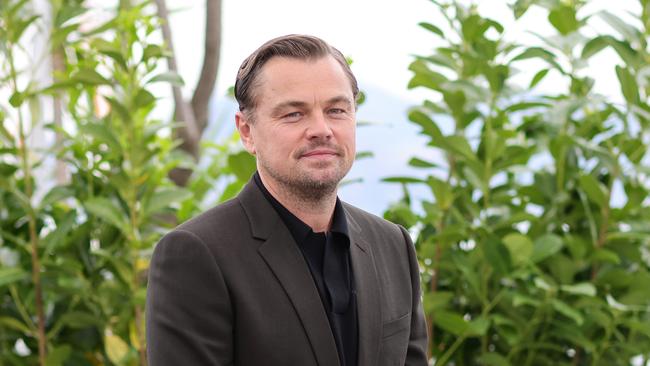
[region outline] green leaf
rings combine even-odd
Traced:
[[[427,184],[430,186],[435,198],[437,203],[442,210],[446,210],[450,208],[453,202],[453,194],[452,187],[446,182],[441,180],[434,177],[429,177],[427,180]]]
[[[429,116],[422,112],[418,110],[411,110],[408,115],[409,120],[420,126],[422,129],[421,133],[430,136],[433,144],[434,143],[437,147],[443,139],[443,135],[437,125]]]
[[[573,320],[578,326],[582,325],[584,321],[583,317],[580,312],[576,310],[572,307],[565,303],[557,299],[552,299],[551,304],[554,309],[563,315]]]
[[[0,162],[0,177],[9,177],[13,175],[18,169],[18,167],[13,165],[2,162]]]
[[[10,267],[8,268],[0,268],[0,287],[28,278],[29,273],[22,268],[14,267]]]
[[[409,160],[408,165],[413,167],[420,168],[440,168],[441,166],[435,163],[431,162],[415,157],[414,157]]]
[[[63,325],[71,328],[78,329],[101,326],[103,324],[101,319],[95,315],[91,313],[80,311],[69,311],[61,316],[60,321]]]
[[[240,192],[245,182],[245,181],[241,180],[237,180],[235,181],[230,183],[224,190],[221,195],[218,202],[222,202],[234,197],[236,194]]]
[[[550,106],[548,103],[540,102],[519,102],[521,103],[516,103],[509,106],[504,110],[507,112],[515,112],[517,111],[530,109],[537,108],[546,108]]]
[[[154,103],[156,99],[150,92],[145,89],[139,89],[134,99],[134,106],[140,108],[149,106]]]
[[[610,12],[606,10],[602,10],[597,15],[623,36],[624,39],[631,43],[640,41],[641,36],[641,32],[629,22],[627,22]]]
[[[85,68],[80,70],[71,76],[73,79],[79,82],[90,85],[99,85],[110,84],[110,82],[100,74],[96,71],[92,69]]]
[[[118,20],[118,16],[109,20],[97,27],[91,30],[86,32],[82,32],[81,34],[86,37],[104,32],[108,30],[111,30],[116,29],[116,24]]]
[[[10,96],[9,101],[10,105],[17,108],[21,106],[24,101],[25,97],[25,94],[21,92],[17,91],[16,91]]]
[[[598,36],[594,38],[587,42],[583,48],[580,58],[587,59],[591,57],[596,54],[609,45],[608,39],[613,37],[606,35],[604,36]]]
[[[529,296],[524,295],[519,293],[515,293],[512,298],[513,304],[514,307],[518,307],[524,305],[528,305],[533,307],[537,307],[540,305],[540,301]]]
[[[148,216],[169,207],[174,203],[183,201],[193,196],[192,192],[186,189],[178,188],[162,188],[154,193],[147,201],[144,210],[144,214]]]
[[[454,296],[453,292],[447,291],[438,291],[434,292],[428,292],[424,294],[424,301],[423,301],[426,313],[431,314],[437,315],[438,310],[446,308],[452,301]]]
[[[116,43],[110,42],[100,38],[98,38],[93,40],[91,44],[101,53],[111,58],[119,65],[125,70],[128,70],[128,66],[120,47]]]
[[[562,249],[563,245],[563,241],[559,236],[552,234],[548,234],[543,236],[536,239],[534,243],[533,251],[531,256],[531,260],[533,263],[537,263],[553,255]]]
[[[109,103],[111,106],[111,111],[116,113],[118,117],[120,117],[124,122],[128,124],[131,120],[132,117],[131,114],[124,104],[123,104],[115,98],[113,97],[106,96],[105,98]]]
[[[564,73],[562,68],[556,60],[556,56],[550,51],[540,47],[530,47],[525,50],[521,53],[512,59],[511,62],[519,61],[533,58],[537,58],[541,59],[545,61],[554,68],[558,70],[562,73]]]
[[[370,151],[360,151],[355,154],[355,160],[360,160],[362,159],[374,157],[374,153]]]
[[[120,142],[118,138],[115,134],[113,130],[106,125],[100,122],[97,123],[91,122],[87,123],[78,125],[80,132],[84,135],[90,136],[94,138],[97,142],[106,144],[112,154],[121,155],[122,151],[122,147]]]
[[[113,364],[120,365],[124,361],[127,356],[129,352],[129,347],[127,343],[118,336],[113,334],[108,330],[105,335],[105,351],[109,359]]]
[[[548,17],[549,22],[563,35],[566,35],[576,30],[580,27],[580,22],[576,18],[576,12],[574,8],[570,6],[566,5],[561,5],[551,10]]]
[[[486,318],[481,316],[476,318],[469,322],[467,330],[467,334],[471,336],[481,336],[485,335],[490,325],[490,321]]]
[[[451,135],[445,137],[445,144],[444,149],[457,154],[461,156],[465,159],[469,161],[476,161],[477,159],[469,143],[465,137],[460,135]]]
[[[174,86],[183,86],[184,82],[183,78],[177,73],[170,71],[164,72],[153,77],[146,82],[146,84],[158,82],[167,82]]]
[[[460,121],[463,119],[465,112],[465,107],[467,100],[466,91],[470,92],[473,88],[461,82],[462,81],[458,81],[454,83],[450,83],[449,88],[443,92],[443,99],[451,111],[453,116],[456,121]]]
[[[494,269],[499,275],[505,275],[509,273],[511,264],[510,261],[511,256],[508,250],[501,241],[494,237],[490,237],[485,241],[481,247],[483,248],[483,252],[488,262]]]
[[[524,264],[529,261],[533,252],[533,244],[531,240],[525,235],[517,233],[512,233],[507,235],[503,238],[503,242],[508,249],[511,257],[514,264],[518,266]]]
[[[150,58],[160,58],[166,56],[166,54],[162,47],[158,45],[153,45],[151,44],[146,46],[143,52],[142,59],[142,61],[146,61]]]
[[[534,0],[518,0],[512,5],[511,6],[516,20],[517,19],[518,19],[524,15],[528,9],[534,2]]]
[[[541,277],[535,277],[533,281],[534,285],[538,288],[548,292],[555,291],[555,285],[550,283],[543,278]]]
[[[67,21],[84,13],[88,10],[85,7],[79,4],[73,4],[75,5],[64,3],[63,7],[57,12],[55,20],[54,25],[57,29],[63,26]]]
[[[39,208],[41,209],[45,208],[60,201],[74,196],[75,193],[74,190],[69,187],[63,186],[55,186],[47,193],[41,201]]]
[[[419,86],[423,86],[435,90],[440,90],[440,85],[448,80],[443,74],[437,72],[430,69],[425,61],[421,59],[417,59],[411,63],[409,67],[409,70],[414,72],[415,74],[409,83],[408,88],[411,89]]]
[[[388,177],[384,178],[381,180],[382,182],[395,183],[406,183],[404,184],[411,183],[425,183],[425,181],[419,178],[411,177],[399,176],[396,176],[392,177]]]
[[[507,358],[500,354],[492,352],[488,353],[485,353],[478,357],[478,360],[481,365],[490,366],[509,366],[511,365]]]
[[[586,59],[596,54],[606,47],[608,46],[614,49],[614,50],[629,67],[636,68],[644,62],[638,52],[634,49],[631,46],[628,42],[619,40],[609,35],[601,35],[587,42],[583,48],[581,57]]]
[[[242,151],[228,156],[228,166],[240,181],[247,182],[256,170],[256,159],[252,155],[245,151]]]
[[[34,15],[29,18],[25,19],[17,19],[11,28],[7,32],[10,43],[18,43],[24,32],[29,26],[32,23],[41,17],[37,15]]]
[[[0,317],[0,325],[2,325],[15,330],[23,333],[24,335],[29,336],[32,334],[32,330],[26,325],[22,322],[15,318],[9,317]]]
[[[543,80],[550,70],[548,69],[542,69],[535,74],[530,83],[529,88],[533,88],[534,87],[542,80]]]
[[[463,335],[467,330],[469,325],[463,318],[462,316],[457,313],[449,311],[441,310],[436,315],[434,319],[434,325],[440,327],[440,328],[457,336]]]
[[[492,67],[488,67],[484,72],[490,86],[490,90],[495,94],[499,94],[503,89],[506,80],[510,74],[510,68],[506,65],[499,65]]]
[[[615,264],[620,264],[621,260],[619,256],[614,252],[610,250],[603,248],[597,248],[592,255],[592,260],[599,262],[607,262]]]
[[[444,38],[444,34],[440,28],[430,23],[425,22],[421,22],[417,24],[419,25],[419,26],[435,34],[436,34],[442,38]]]
[[[65,362],[69,357],[72,351],[71,346],[67,345],[60,345],[50,349],[47,355],[45,363],[46,366],[64,366]]]
[[[121,207],[108,198],[102,197],[94,197],[83,203],[85,208],[92,214],[100,218],[120,230],[126,235],[128,235],[128,229],[129,225],[127,219],[128,215],[123,211]]]
[[[367,99],[366,95],[363,91],[359,91],[357,95],[356,102],[357,107],[360,106],[365,103],[366,99]],[[360,122],[362,121],[357,121],[357,125],[360,126],[364,125]],[[234,89],[233,91],[233,97],[234,95]]]
[[[591,297],[596,296],[597,292],[596,287],[591,283],[586,282],[570,285],[564,285],[560,286],[560,290],[571,294],[578,295],[582,295]]]
[[[69,234],[70,230],[74,227],[77,218],[77,214],[75,210],[70,210],[65,214],[63,218],[57,221],[57,227],[46,236],[43,240],[43,245],[47,251],[51,251],[59,249],[62,245],[66,243],[66,239],[69,238]]]
[[[486,192],[487,187],[487,183],[482,180],[479,176],[473,169],[468,166],[464,166],[462,170],[463,175],[465,179],[469,182],[472,187],[482,192]]]
[[[638,87],[637,83],[634,77],[628,69],[617,65],[616,68],[616,72],[621,88],[622,93],[626,101],[630,104],[639,104],[640,99]]]
[[[587,195],[590,200],[595,203],[600,207],[604,207],[608,205],[608,198],[607,188],[602,185],[596,178],[589,174],[585,174],[580,176],[579,181],[580,187]]]

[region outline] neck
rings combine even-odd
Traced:
[[[330,192],[318,192],[321,194],[314,194],[314,192],[306,192],[298,191],[293,187],[287,186],[268,178],[261,171],[259,172],[262,182],[271,195],[294,215],[310,227],[315,232],[321,232],[328,231],[330,227],[336,203],[337,193],[336,188]]]

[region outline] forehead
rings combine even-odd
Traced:
[[[291,99],[308,102],[319,100],[326,100],[336,96],[344,95],[352,101],[353,97],[352,87],[349,79],[340,64],[330,55],[321,58],[304,60],[284,57],[275,57],[269,60],[263,67],[260,73],[257,91],[258,107],[275,104],[276,102]]]

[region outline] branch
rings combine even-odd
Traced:
[[[198,83],[193,95],[191,103],[195,118],[196,126],[200,135],[206,127],[208,122],[208,104],[216,83],[216,79],[218,71],[220,56],[221,34],[222,30],[221,23],[221,18],[222,0],[206,0],[206,13],[205,36],[203,64]]]
[[[198,158],[198,151],[200,135],[200,131],[197,129],[195,116],[192,110],[188,104],[183,98],[181,88],[175,85],[172,85],[173,96],[176,108],[175,111],[175,120],[183,122],[183,125],[176,132],[178,136],[182,141],[180,148],[186,151],[196,158]],[[178,70],[169,23],[168,13],[165,0],[155,0],[158,15],[162,22],[161,26],[163,35],[163,39],[166,44],[170,54],[167,59],[168,63],[168,69],[173,72],[178,73]]]
[[[54,123],[57,128],[55,135],[55,146],[59,147],[63,145],[63,135],[61,131],[63,127],[62,118],[63,120],[63,110],[60,92],[57,91],[52,98],[53,115]],[[57,73],[63,73],[65,70],[65,63],[63,50],[60,45],[53,45],[54,48],[51,53],[52,71],[52,81],[59,81]],[[68,169],[63,159],[57,157],[55,173],[56,177],[56,182],[63,185],[69,181],[68,176]]]

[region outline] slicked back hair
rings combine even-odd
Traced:
[[[339,63],[350,82],[355,102],[359,92],[357,81],[342,53],[321,39],[313,36],[292,34],[273,39],[265,43],[244,60],[238,71],[234,89],[235,97],[239,105],[239,110],[245,113],[248,119],[253,120],[253,111],[257,104],[257,95],[256,91],[259,87],[259,74],[267,61],[274,57],[284,57],[302,60],[316,60],[330,55]]]

